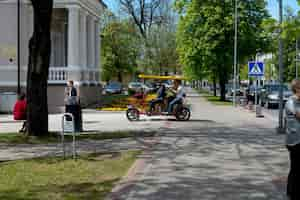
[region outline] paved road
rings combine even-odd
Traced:
[[[214,106],[195,96],[189,100],[193,103],[193,120],[189,123],[175,123],[171,126],[162,130],[157,138],[158,142],[152,151],[146,153],[142,156],[143,162],[138,166],[134,177],[116,189],[109,199],[148,200],[180,200],[184,199],[193,200],[281,200],[285,199],[284,193],[286,176],[288,169],[288,155],[283,144],[284,140],[283,135],[276,135],[274,122],[266,118],[256,119],[254,114],[240,108],[234,109],[232,107]]]

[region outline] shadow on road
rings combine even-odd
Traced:
[[[112,194],[112,199],[165,200],[185,199],[206,200],[273,200],[280,200],[284,199],[285,187],[285,178],[288,168],[287,152],[283,144],[283,136],[278,135],[271,129],[260,129],[253,127],[247,127],[208,126],[202,127],[182,129],[170,129],[166,128],[161,130],[159,136],[159,141],[153,146],[153,150],[149,153],[145,153],[141,158],[146,159],[146,167],[136,175],[136,180],[126,183],[124,187]]]

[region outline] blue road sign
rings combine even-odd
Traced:
[[[249,62],[248,63],[248,75],[251,77],[260,77],[264,76],[264,64],[263,62],[251,61]]]

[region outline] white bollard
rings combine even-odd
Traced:
[[[61,140],[63,151],[64,159],[66,158],[66,154],[65,147],[64,137],[65,133],[72,133],[73,137],[73,145],[72,143],[73,149],[73,159],[76,159],[76,140],[75,125],[74,118],[72,114],[70,113],[64,113],[62,117],[62,127]],[[71,121],[67,121],[66,118],[69,117],[71,118]]]
[[[264,117],[264,115],[262,113],[262,108],[260,104],[258,105],[256,105],[256,117],[259,118]]]

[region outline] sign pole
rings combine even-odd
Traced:
[[[258,98],[257,95],[258,89],[257,91],[258,85],[258,78],[256,78],[255,81],[255,107],[257,106],[257,102]]]
[[[261,77],[264,76],[264,63],[262,62],[257,61],[257,58],[256,61],[248,62],[249,71],[248,72],[248,76],[251,77],[255,77],[255,103],[254,101],[255,107],[256,117],[263,117],[262,112],[261,114],[262,109],[261,108],[261,103],[257,100],[259,100],[258,91],[259,93],[260,83]]]
[[[258,96],[258,92],[261,85],[261,77],[258,77],[257,79],[258,83],[257,90],[257,94],[256,92],[257,98],[256,113],[256,117],[260,118],[263,117],[264,117],[262,113],[261,102],[261,97]]]
[[[21,52],[20,48],[21,44],[20,46],[20,5],[21,7],[20,2],[20,0],[18,0],[17,3],[17,94],[20,94],[21,92],[20,75],[20,69],[21,65],[20,56],[20,50]]]

